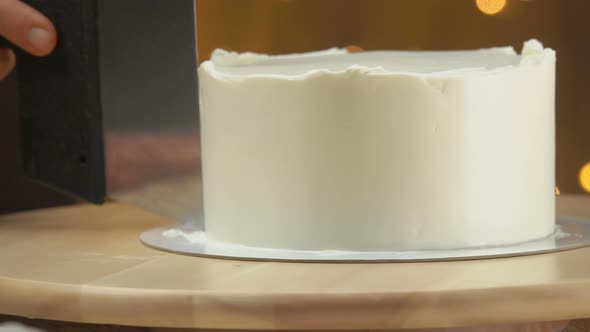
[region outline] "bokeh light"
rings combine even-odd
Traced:
[[[499,13],[505,8],[506,4],[506,0],[476,0],[476,5],[479,10],[483,13],[489,15],[495,15]]]
[[[590,192],[590,162],[588,162],[580,169],[579,176],[579,182],[581,186],[586,192]]]

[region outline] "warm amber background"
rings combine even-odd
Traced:
[[[557,140],[558,146],[557,169],[557,182],[562,192],[582,192],[578,179],[578,173],[583,164],[590,161],[590,47],[588,35],[590,31],[590,0],[508,0],[504,10],[497,15],[486,15],[479,11],[474,0],[197,0],[199,55],[201,60],[205,60],[216,46],[238,51],[253,51],[273,53],[300,52],[356,44],[368,50],[377,49],[460,49],[507,45],[512,45],[519,49],[524,40],[534,37],[558,51],[557,106]],[[18,152],[18,129],[14,75],[0,84],[0,213],[68,203],[72,201],[36,184],[26,181],[22,174]],[[494,3],[501,0],[480,0]]]
[[[498,15],[484,15],[472,0],[197,0],[197,15],[200,60],[207,59],[214,48],[219,47],[237,51],[251,51],[273,53],[298,52],[321,49],[337,46],[358,45],[367,50],[382,49],[463,49],[510,45],[520,50],[523,41],[533,37],[542,41],[546,46],[556,49],[558,57],[557,92],[557,183],[562,192],[583,192],[578,180],[579,169],[590,160],[590,36],[590,0],[508,0],[503,10]],[[483,2],[492,3],[501,1],[488,0]]]

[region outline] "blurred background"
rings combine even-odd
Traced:
[[[524,40],[535,38],[557,51],[557,185],[561,193],[590,193],[590,85],[586,82],[590,74],[590,46],[585,37],[590,30],[590,1],[583,0],[300,0],[197,0],[197,13],[199,60],[205,61],[215,48],[276,54],[308,51],[354,45],[366,50],[386,49],[423,50],[467,49],[511,45],[519,51]],[[16,90],[14,76],[0,83],[0,213],[71,203],[73,200],[25,179],[21,173],[18,143],[18,118],[16,106]]]

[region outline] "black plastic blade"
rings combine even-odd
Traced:
[[[21,146],[26,174],[33,179],[96,203],[103,203],[106,195],[105,173],[101,116],[98,52],[97,4],[97,0],[63,0],[57,1],[35,0],[24,1],[37,9],[53,21],[58,31],[60,41],[55,51],[48,57],[36,57],[17,50],[17,74],[19,85],[19,92],[21,123]]]

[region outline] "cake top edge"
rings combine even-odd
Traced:
[[[555,51],[544,47],[542,43],[534,38],[524,42],[520,55],[510,46],[457,51],[446,50],[442,51],[371,51],[351,53],[344,49],[337,48],[297,54],[273,55],[248,52],[240,53],[217,49],[213,52],[210,60],[204,62],[200,69],[212,76],[220,79],[269,78],[303,79],[320,74],[340,74],[356,72],[375,75],[451,76],[470,74],[493,73],[525,66],[544,64],[555,61]]]

